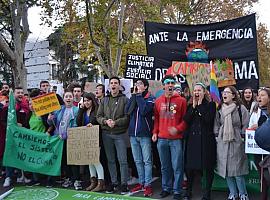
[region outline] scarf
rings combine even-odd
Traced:
[[[237,104],[233,103],[229,105],[223,104],[221,110],[222,115],[224,118],[224,124],[223,137],[223,141],[226,142],[230,142],[234,140],[235,140],[234,129],[233,130],[232,117],[232,112],[236,109],[236,105]]]

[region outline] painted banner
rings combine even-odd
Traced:
[[[248,129],[246,130],[245,139],[245,153],[250,154],[270,154],[270,152],[264,150],[259,147],[256,142],[254,138],[255,138],[255,130]]]
[[[161,81],[149,80],[148,83],[149,81],[149,85],[148,89],[152,95],[156,97],[156,98],[162,95],[163,94],[164,94],[163,86]]]
[[[61,160],[62,158],[63,141],[58,137],[51,137],[44,133],[38,132],[21,127],[17,126],[17,119],[16,115],[14,97],[11,91],[10,95],[8,113],[8,121],[7,126],[6,143],[3,161],[3,165],[6,166],[18,168],[27,171],[50,175],[55,176],[60,175]]]
[[[155,61],[154,57],[150,57],[145,55],[137,55],[127,54],[126,59],[126,64],[125,73],[124,77],[130,79],[137,79],[139,78],[149,80],[154,80],[155,75],[154,66],[154,61]]]
[[[61,107],[57,98],[56,93],[50,93],[43,95],[32,99],[33,107],[34,110],[37,116],[41,116],[52,112],[60,109]]]
[[[145,35],[146,39],[147,55],[155,57],[155,80],[161,80],[166,73],[167,69],[172,66],[172,61],[185,62],[191,62],[208,63],[211,61],[221,60],[224,64],[229,61],[233,64],[233,71],[231,75],[233,75],[236,81],[236,85],[238,89],[242,89],[247,86],[250,86],[257,89],[259,85],[258,56],[257,53],[257,42],[256,27],[255,14],[254,14],[243,17],[217,23],[197,25],[166,24],[151,22],[145,22]],[[183,83],[186,81],[185,77],[181,77],[179,81]]]
[[[210,63],[188,62],[182,62],[174,61],[171,66],[166,73],[167,74],[180,75],[187,75],[186,77],[187,81],[192,80],[194,83],[201,82],[208,86],[210,85],[210,79],[211,67]],[[217,60],[213,62],[212,63],[216,73],[215,72],[217,79],[218,87],[222,87],[230,85],[235,85],[236,81],[234,77],[233,67],[233,63],[230,60],[226,59],[225,61]],[[190,85],[188,87],[192,88]]]
[[[99,127],[97,124],[96,126],[88,127],[84,127],[70,128],[68,129],[67,150],[67,163],[73,165],[86,165],[99,163],[99,155],[100,151],[99,146]]]

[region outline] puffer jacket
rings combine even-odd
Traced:
[[[126,109],[126,113],[130,116],[129,128],[128,129],[129,136],[144,137],[151,137],[152,135],[153,123],[153,113],[155,97],[153,97],[149,92],[144,96],[144,98],[142,94],[133,94],[127,105]]]

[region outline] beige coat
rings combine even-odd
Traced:
[[[225,178],[225,177],[245,175],[248,174],[248,161],[247,156],[245,153],[245,146],[244,141],[241,137],[241,131],[245,134],[245,130],[248,126],[249,120],[249,112],[242,104],[241,108],[242,118],[242,124],[243,128],[241,129],[240,115],[239,114],[238,107],[233,111],[232,115],[232,119],[235,136],[236,139],[234,141],[225,143],[222,139],[223,137],[224,119],[221,114],[221,109],[216,114],[214,129],[214,133],[216,134],[217,146],[217,172],[221,177]]]

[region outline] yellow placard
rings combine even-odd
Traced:
[[[74,165],[86,165],[99,163],[99,156],[100,152],[99,145],[99,127],[97,124],[96,126],[90,127],[84,127],[70,128],[68,129],[67,148],[67,164]]]
[[[56,94],[54,93],[49,93],[32,99],[33,108],[37,116],[41,116],[52,112],[60,109],[61,107],[57,98]]]

